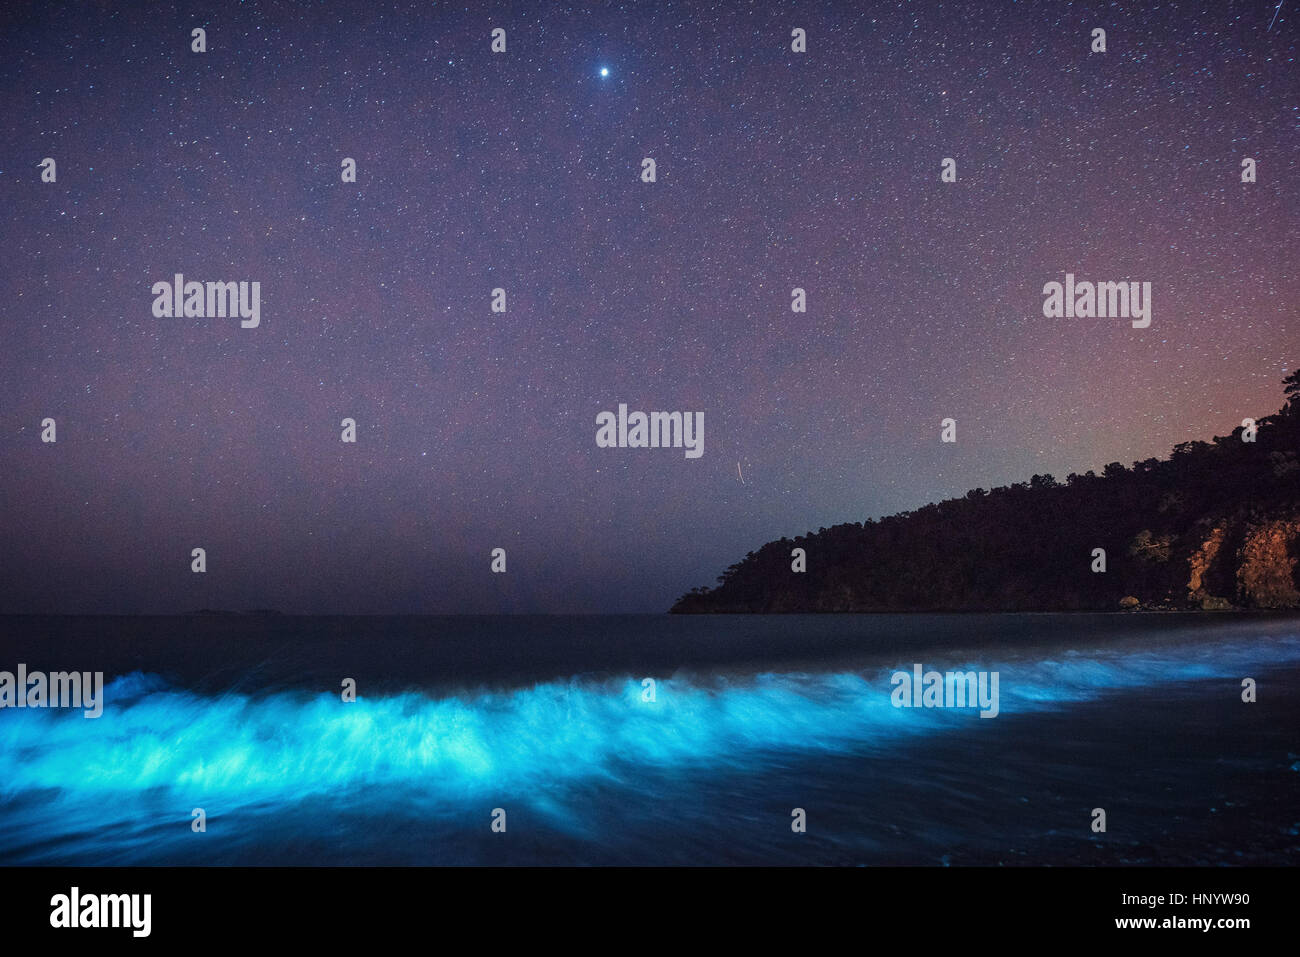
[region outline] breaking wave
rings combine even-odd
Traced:
[[[890,697],[892,672],[912,670],[906,658],[890,668],[822,673],[765,673],[745,677],[702,674],[659,679],[648,702],[640,678],[575,678],[508,690],[476,689],[438,696],[416,691],[343,703],[338,694],[284,691],[203,696],[140,672],[118,678],[105,687],[103,716],[87,720],[79,710],[28,709],[0,711],[0,837],[13,838],[16,827],[37,827],[48,836],[40,847],[20,841],[22,859],[40,859],[58,846],[59,821],[73,834],[103,831],[106,819],[124,834],[160,812],[185,831],[191,808],[204,807],[209,815],[263,814],[318,797],[372,810],[397,802],[430,813],[475,799],[553,803],[568,785],[598,778],[615,787],[634,781],[638,770],[653,767],[688,776],[760,768],[774,753],[806,756],[884,751],[915,735],[988,725],[974,709],[894,708]],[[1037,660],[1001,653],[998,660],[946,660],[933,651],[922,663],[928,671],[997,671],[1000,675],[999,722],[1121,691],[1195,680],[1224,679],[1227,694],[1246,676],[1300,660],[1300,638],[1292,636],[1247,641],[1065,652]]]

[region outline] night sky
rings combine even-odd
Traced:
[[[1300,358],[1298,3],[1246,3],[800,3],[238,4],[212,1],[201,6],[8,4],[0,16],[0,322],[0,612],[157,612],[211,608],[333,613],[656,612],[768,540],[911,508],[987,486],[1165,455],[1175,443],[1220,434],[1282,405],[1281,380]],[[238,318],[155,318],[151,286],[179,272],[188,280],[261,282],[261,326],[241,329]],[[1076,278],[1152,282],[1153,322],[1042,317],[1044,283]],[[596,416],[618,408],[703,412],[705,450],[596,448]],[[491,548],[507,548],[508,573],[490,572]],[[942,418],[958,420],[957,444],[940,443]],[[357,419],[357,444],[340,443],[341,419]],[[791,288],[807,289],[808,313],[791,312]],[[193,547],[207,549],[207,573],[189,571]],[[1245,156],[1258,160],[1258,183],[1240,182]],[[190,52],[192,28],[207,30],[207,53]],[[1106,29],[1107,53],[1089,53],[1094,27]],[[940,182],[942,158],[957,159],[957,182]],[[808,52],[791,52],[792,28],[807,30]],[[340,182],[343,158],[357,160],[357,183]],[[57,420],[57,443],[40,441],[44,417]],[[506,53],[489,50],[494,27],[507,30]],[[656,160],[657,183],[641,182],[642,158]],[[506,289],[507,313],[490,311],[494,287]],[[57,182],[41,182],[43,158],[57,160]]]

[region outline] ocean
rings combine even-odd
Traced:
[[[103,715],[91,720],[75,709],[0,709],[0,863],[11,865],[859,865],[1294,864],[1300,856],[1300,617],[1277,614],[1032,614],[984,615],[425,617],[321,618],[268,615],[133,618],[16,616],[0,619],[0,671],[104,671]],[[892,675],[925,671],[998,673],[996,718],[969,707],[895,707]],[[356,681],[356,701],[342,701],[344,679]],[[1242,701],[1245,678],[1254,679],[1256,701]]]

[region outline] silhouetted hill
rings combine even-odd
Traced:
[[[1106,465],[1102,474],[1069,475],[1063,485],[1049,475],[1035,475],[1028,483],[983,490],[876,521],[844,524],[793,539],[770,542],[727,569],[713,588],[698,588],[681,597],[671,609],[674,613],[785,612],[1106,610],[1122,608],[1300,608],[1296,563],[1300,544],[1300,371],[1284,380],[1287,402],[1277,414],[1259,420],[1255,442],[1243,441],[1242,427],[1225,437],[1179,444],[1168,459]],[[792,571],[792,549],[805,549],[807,572]],[[1093,550],[1105,549],[1106,572],[1093,572]]]

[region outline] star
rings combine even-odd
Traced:
[[[0,234],[26,238],[41,255],[3,258],[0,281],[27,317],[0,368],[0,405],[31,459],[0,472],[0,497],[55,511],[97,483],[125,492],[96,506],[123,510],[110,521],[51,520],[39,546],[15,558],[28,527],[16,510],[0,508],[0,612],[285,606],[283,610],[663,612],[714,563],[724,566],[770,536],[911,509],[985,487],[1144,459],[1276,408],[1300,344],[1288,306],[1300,300],[1300,272],[1252,269],[1235,244],[1295,230],[1282,180],[1297,115],[1283,2],[1249,4],[1251,44],[1238,51],[1230,4],[1137,5],[1118,20],[1145,65],[1194,62],[1198,95],[1088,53],[1092,25],[1028,19],[1011,4],[986,4],[959,45],[940,17],[917,17],[916,4],[800,5],[810,52],[793,53],[788,29],[761,20],[739,49],[700,61],[699,52],[738,23],[725,4],[690,4],[668,21],[650,4],[537,5],[530,40],[493,55],[481,16],[456,5],[408,51],[342,18],[321,18],[312,35],[332,57],[244,42],[193,54],[187,28],[168,41],[166,63],[146,75],[112,51],[149,36],[148,10],[127,3],[84,51],[96,103],[115,104],[114,123],[88,127],[91,103],[69,98],[58,55],[1,82],[0,140],[19,142],[26,186],[0,203]],[[579,546],[624,559],[631,583],[541,549],[530,572],[551,588],[504,590],[483,549],[499,529],[523,530],[544,541],[629,505],[634,510]],[[638,394],[654,409],[706,412],[704,467],[668,449],[598,449],[594,415]],[[1043,286],[1069,271],[1081,280],[1153,282],[1152,327],[1042,316]],[[192,281],[261,282],[261,328],[241,328],[238,319],[154,318],[150,286],[179,274]],[[195,594],[187,537],[213,527],[228,537],[219,594]],[[248,72],[235,96],[203,100],[210,140],[183,119],[208,68]],[[1116,183],[1133,141],[1172,165],[1190,193],[1150,176]],[[346,524],[292,589],[262,569],[294,567],[310,530]],[[265,151],[294,163],[227,196],[230,170]],[[82,583],[71,570],[86,550],[143,555]],[[139,149],[175,160],[133,167],[127,189],[105,158]],[[989,56],[1011,46],[1072,50],[1071,73],[1049,58]],[[960,472],[930,429],[951,414],[959,424]],[[440,144],[441,112],[494,116]],[[30,27],[43,52],[60,48],[60,20],[38,16]],[[259,37],[257,14],[234,4],[226,34]],[[1065,141],[1057,133],[1102,112],[1114,128]],[[351,333],[349,315],[387,312],[381,335]],[[430,554],[443,555],[433,588],[413,587]],[[834,34],[835,72],[817,68],[818,44]],[[641,183],[636,172],[648,156],[671,182]],[[864,443],[863,415],[881,423],[889,444]],[[159,580],[151,554],[176,555],[176,575]],[[671,21],[704,42],[659,43]],[[634,471],[648,494],[624,503],[622,481]],[[386,121],[398,109],[423,110],[422,126]],[[43,157],[58,159],[58,182],[38,182]],[[345,415],[358,423],[357,448],[339,441]],[[1240,182],[1244,156],[1259,160],[1258,183]],[[42,444],[40,422],[56,417],[59,443]],[[679,510],[649,538],[643,530],[670,504]],[[237,414],[213,410],[238,382]],[[805,287],[809,313],[791,313],[793,288]],[[1083,405],[1102,376],[1117,392]],[[940,180],[945,156],[958,164],[957,183]],[[359,164],[355,184],[340,178],[345,156]],[[336,92],[349,102],[307,121]],[[1020,438],[1012,424],[1028,409],[1035,424]],[[120,312],[130,337],[99,318]],[[825,368],[824,382],[810,387],[802,371]],[[859,163],[886,142],[893,158]],[[153,229],[157,203],[177,214]],[[816,462],[800,485],[793,461]],[[510,312],[489,311],[501,286]],[[978,419],[986,441],[965,445]]]

